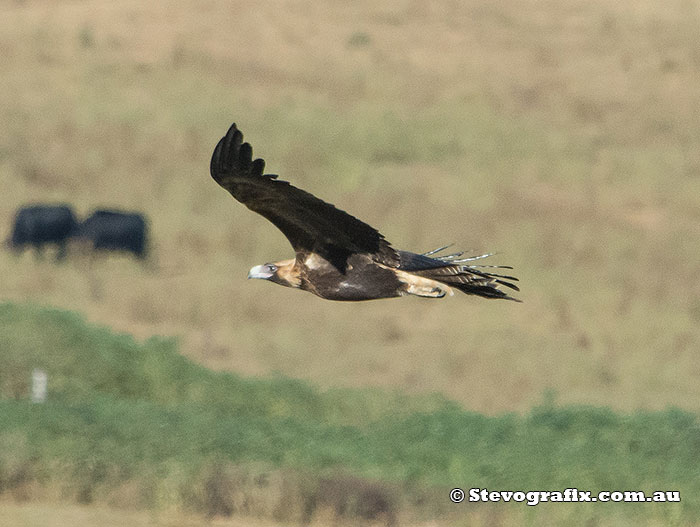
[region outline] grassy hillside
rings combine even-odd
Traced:
[[[336,514],[349,521],[395,519],[409,523],[436,517],[455,525],[498,517],[506,525],[586,521],[606,525],[623,515],[630,524],[686,525],[700,513],[697,459],[700,442],[697,417],[681,410],[620,414],[607,409],[555,406],[548,402],[525,415],[507,414],[489,417],[467,411],[441,398],[399,397],[384,392],[339,390],[324,391],[283,377],[254,380],[208,370],[179,355],[173,342],[154,338],[140,345],[133,338],[87,324],[76,314],[26,305],[1,304],[0,323],[5,330],[0,338],[0,411],[2,452],[0,456],[0,491],[5,499],[65,500],[165,512],[175,510],[214,516],[249,515],[285,521],[320,521]],[[570,486],[585,490],[680,490],[681,504],[546,504],[531,508],[523,504],[451,505],[446,492],[455,486],[510,490],[562,490]],[[32,404],[22,383],[36,366],[48,371],[50,394],[45,404]]]
[[[69,201],[83,214],[100,205],[145,211],[152,223],[153,261],[144,267],[124,256],[89,261],[75,254],[63,264],[0,252],[0,297],[61,306],[140,338],[156,334],[179,336],[184,354],[203,365],[246,375],[280,373],[328,387],[381,387],[417,393],[439,392],[481,413],[526,412],[550,390],[562,404],[606,405],[625,412],[674,406],[699,411],[700,287],[698,257],[700,186],[700,15],[695,2],[530,0],[523,4],[473,0],[427,4],[408,1],[335,3],[176,1],[164,2],[0,1],[0,189],[0,239],[8,235],[14,210],[30,201]],[[405,299],[355,305],[336,304],[244,278],[251,266],[291,254],[286,241],[271,225],[232,200],[208,176],[208,160],[215,143],[234,119],[273,171],[377,226],[398,247],[421,251],[454,241],[459,248],[499,252],[493,263],[513,264],[521,280],[523,305],[487,302],[461,296],[437,301]]]

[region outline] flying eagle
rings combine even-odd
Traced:
[[[518,292],[517,278],[494,273],[486,268],[513,268],[506,266],[486,266],[472,263],[490,254],[463,258],[461,253],[438,256],[447,246],[420,254],[395,249],[376,229],[330,204],[272,175],[263,173],[265,164],[263,159],[253,159],[251,145],[243,142],[243,136],[234,123],[213,151],[210,169],[212,178],[236,199],[274,224],[288,239],[296,253],[295,258],[253,267],[247,277],[263,279],[285,286],[301,289],[328,300],[358,301],[412,295],[437,298],[453,293],[453,289],[482,297],[517,300],[498,288],[502,285]]]

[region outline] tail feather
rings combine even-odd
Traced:
[[[520,291],[520,289],[517,285],[501,280],[495,280],[495,282],[506,287],[518,292]],[[494,275],[492,276],[496,276],[498,275]],[[514,279],[517,280],[517,279],[518,278]]]
[[[503,298],[520,302],[520,300],[510,296],[504,291],[498,288],[501,286],[509,288],[515,291],[520,291],[517,285],[507,281],[496,278],[492,275],[484,273],[475,274],[468,268],[462,268],[459,273],[449,276],[436,276],[425,273],[421,273],[421,275],[428,277],[468,294],[491,298]]]
[[[423,253],[422,252],[422,256],[430,256],[434,254],[438,253],[452,246],[454,244],[449,244],[444,246],[443,246],[427,252]]]
[[[505,280],[515,281],[519,281],[518,278],[512,276],[493,273],[489,272],[485,272],[475,268],[477,266],[462,266],[463,270],[468,271],[476,275],[481,276],[487,278],[499,278]],[[504,283],[496,279],[497,282],[502,283],[507,286],[519,291],[519,288],[513,284],[508,283]]]
[[[487,298],[496,298],[509,300],[521,303],[521,300],[511,296],[501,290],[491,286],[472,286],[467,289],[467,288],[456,287],[460,290],[467,294],[471,294]]]
[[[432,256],[450,246],[446,246],[420,255],[401,251],[401,269],[410,273],[437,281],[466,293],[488,298],[499,298],[521,302],[521,300],[510,296],[498,287],[502,286],[516,291],[520,290],[518,286],[512,282],[518,281],[517,277],[499,274],[484,270],[486,268],[512,269],[512,266],[469,265],[464,263],[482,259],[492,255],[490,253],[466,258],[459,258],[464,253],[457,253],[443,257]]]

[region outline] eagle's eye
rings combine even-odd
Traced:
[[[278,267],[276,265],[272,264],[268,264],[267,267],[269,270],[269,271],[273,273],[277,271],[278,269]]]

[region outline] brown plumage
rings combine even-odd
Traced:
[[[507,266],[485,266],[469,263],[490,255],[461,258],[462,253],[437,256],[445,247],[422,254],[418,254],[394,249],[377,230],[347,213],[272,175],[263,173],[265,162],[261,159],[253,159],[251,146],[243,141],[243,136],[234,123],[217,145],[212,156],[210,171],[214,180],[240,202],[269,220],[287,237],[296,253],[296,258],[252,267],[248,278],[262,278],[285,286],[299,288],[330,300],[365,300],[410,295],[441,297],[452,293],[452,288],[471,294],[489,298],[500,298],[519,301],[498,288],[503,285],[518,292],[517,278],[491,273],[487,268],[512,268]]]

